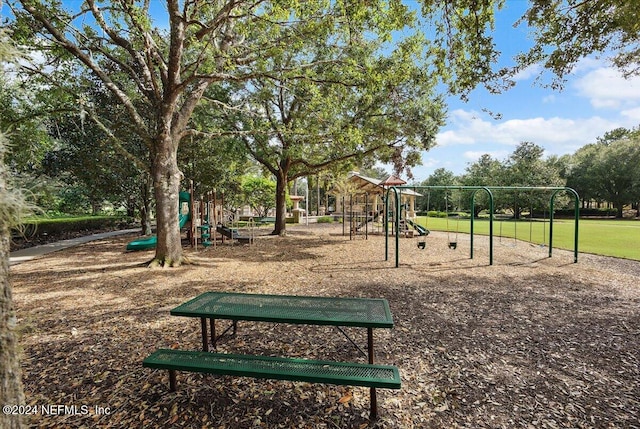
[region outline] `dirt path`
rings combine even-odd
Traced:
[[[28,403],[39,407],[46,404],[86,406],[87,413],[32,416],[35,427],[100,427],[331,428],[364,427],[407,428],[586,427],[639,428],[640,402],[640,263],[582,254],[576,265],[571,252],[556,251],[550,260],[545,249],[523,243],[495,246],[495,266],[488,266],[487,241],[476,239],[476,258],[468,260],[468,236],[461,236],[457,250],[448,250],[446,234],[434,233],[427,238],[427,250],[418,250],[415,239],[401,239],[401,267],[384,261],[384,236],[349,241],[338,226],[293,226],[287,238],[259,237],[255,246],[221,246],[197,252],[186,250],[196,265],[164,270],[144,268],[152,252],[123,254],[129,236],[90,243],[10,268],[22,337],[24,382]],[[399,366],[404,384],[400,391],[379,391],[380,421],[368,424],[368,389],[185,374],[179,374],[179,391],[168,393],[166,373],[141,368],[141,359],[158,347],[200,348],[199,327],[197,321],[169,316],[169,309],[207,290],[336,296],[383,297],[389,300],[396,326],[387,332],[376,332],[377,361]],[[238,338],[225,341],[220,347],[222,352],[259,353],[337,360],[363,359],[338,331],[328,328],[242,323]],[[360,330],[349,331],[361,342],[365,337]]]

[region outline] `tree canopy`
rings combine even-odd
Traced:
[[[91,73],[122,107],[138,137],[148,148],[157,207],[158,242],[155,258],[156,264],[179,265],[182,259],[178,227],[178,195],[182,173],[178,167],[177,154],[182,140],[194,134],[191,119],[209,86],[220,83],[238,83],[284,77],[313,83],[313,75],[309,71],[338,66],[354,61],[353,55],[344,55],[367,41],[397,42],[406,32],[419,35],[425,55],[424,76],[435,75],[455,93],[467,93],[478,84],[494,85],[496,78],[490,69],[497,56],[491,37],[495,4],[491,1],[457,0],[442,2],[420,2],[422,19],[433,24],[433,33],[428,38],[417,29],[416,13],[399,0],[385,1],[299,1],[257,2],[230,0],[181,2],[177,0],[167,0],[163,13],[149,9],[155,2],[104,2],[96,0],[64,4],[43,0],[20,0],[11,2],[18,40],[44,53],[48,65],[68,64],[72,74]],[[225,134],[224,130],[208,130],[211,136]],[[303,53],[290,64],[291,52]],[[217,103],[219,109],[234,108],[224,103]],[[350,79],[348,75],[338,77],[340,82]],[[353,70],[358,70],[358,64],[352,63]]]
[[[532,30],[534,45],[529,51],[521,54],[517,57],[518,64],[516,71],[538,63],[556,76],[553,85],[557,87],[562,85],[563,78],[571,72],[580,60],[591,55],[601,56],[610,59],[613,64],[627,76],[640,74],[640,28],[637,24],[640,20],[640,0],[562,0],[558,1],[530,0],[530,7],[519,22],[527,24]]]
[[[304,79],[298,72],[252,79],[245,88],[239,101],[247,107],[248,112],[240,122],[248,152],[277,178],[276,235],[284,232],[284,203],[287,183],[295,178],[312,175],[336,165],[361,161],[365,158],[394,163],[399,170],[420,160],[419,150],[428,150],[434,143],[435,135],[444,118],[444,104],[434,90],[436,79],[420,69],[421,46],[419,39],[411,38],[397,44],[390,53],[385,53],[385,43],[370,40],[352,41],[338,48],[332,47],[333,53],[326,49],[327,41],[322,41],[309,52],[306,45],[299,51],[289,51],[272,60],[300,71],[304,63],[310,62],[315,65],[304,68]],[[280,64],[266,64],[267,69],[282,68]],[[329,60],[333,57],[341,57],[339,61]]]

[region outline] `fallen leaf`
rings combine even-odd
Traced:
[[[347,394],[340,398],[338,402],[342,404],[346,403],[351,401],[353,397],[351,393],[347,393]]]

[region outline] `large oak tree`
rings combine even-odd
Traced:
[[[331,53],[324,42],[314,50],[290,51],[280,58],[270,60],[290,65],[303,63],[310,56],[315,66],[303,69],[304,77],[294,73],[257,78],[250,82],[241,101],[252,116],[239,123],[247,133],[244,138],[248,150],[276,179],[276,217],[274,234],[283,235],[286,227],[285,216],[286,190],[290,181],[300,177],[313,175],[347,162],[360,161],[364,158],[374,158],[384,162],[394,162],[398,170],[419,160],[419,150],[428,150],[435,142],[435,135],[444,118],[444,104],[434,91],[436,79],[421,68],[419,62],[422,46],[418,37],[399,44],[389,53],[383,53],[384,44],[367,40],[355,41],[347,39],[338,45],[339,53]],[[342,59],[329,65],[327,59],[333,56]]]

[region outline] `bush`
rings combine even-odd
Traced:
[[[90,211],[91,206],[90,202],[85,193],[80,187],[65,187],[59,192],[58,196],[59,200],[57,210],[62,213],[79,214],[86,213]]]
[[[126,227],[126,226],[134,221],[133,219],[125,216],[87,216],[83,217],[71,218],[68,217],[56,219],[36,219],[28,221],[21,225],[21,230],[13,232],[28,237],[51,235],[61,235],[68,233]]]
[[[317,223],[333,223],[333,218],[330,216],[322,216],[317,219]]]

